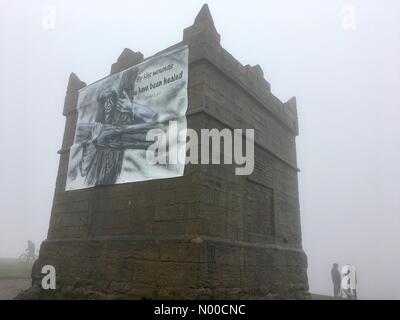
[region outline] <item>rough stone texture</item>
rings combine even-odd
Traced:
[[[143,61],[143,54],[140,52],[133,52],[132,50],[125,48],[123,52],[121,54],[116,63],[114,63],[111,67],[111,74],[119,72],[130,67]]]
[[[202,128],[255,128],[255,171],[249,176],[236,176],[232,165],[186,165],[184,176],[179,178],[100,187],[76,191],[64,192],[70,147],[73,142],[77,115],[76,108],[78,90],[86,85],[71,73],[65,101],[64,113],[66,121],[48,237],[41,247],[39,265],[51,264],[56,267],[58,289],[54,292],[44,292],[36,288],[24,293],[21,297],[118,299],[133,298],[302,298],[307,296],[307,259],[302,249],[298,191],[295,137],[298,133],[296,102],[295,97],[284,104],[273,96],[260,66],[243,66],[220,46],[220,36],[216,30],[208,7],[204,6],[196,18],[194,25],[184,30],[183,41],[165,50],[185,44],[189,46],[188,127],[198,130]],[[111,73],[118,72],[143,60],[142,54],[125,49],[118,60],[112,67]]]

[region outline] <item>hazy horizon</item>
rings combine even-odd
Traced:
[[[400,299],[400,281],[397,276],[400,265],[399,247],[400,209],[397,181],[400,175],[397,163],[400,159],[399,101],[397,94],[400,83],[400,3],[394,0],[383,3],[377,0],[324,2],[316,0],[290,1],[249,1],[245,4],[226,0],[208,0],[209,6],[223,47],[244,65],[260,64],[275,96],[285,102],[293,96],[297,97],[300,133],[297,142],[303,245],[309,261],[308,275],[311,292],[332,295],[330,272],[332,263],[352,263],[358,268],[359,298]],[[124,48],[142,52],[147,57],[182,40],[183,28],[190,26],[204,2],[196,0],[188,2],[155,0],[150,3],[135,1],[28,1],[0,0],[3,8],[0,21],[0,36],[2,47],[0,54],[0,97],[1,101],[0,140],[2,146],[0,192],[0,257],[16,257],[25,250],[28,238],[38,245],[46,238],[52,202],[65,119],[62,115],[65,93],[70,73],[74,72],[88,84],[106,76]],[[56,15],[54,21],[46,19],[53,9]]]

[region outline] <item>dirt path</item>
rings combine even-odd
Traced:
[[[30,279],[26,278],[18,278],[16,279],[0,279],[0,300],[10,300],[14,298],[19,292],[26,289],[30,287],[31,281]]]

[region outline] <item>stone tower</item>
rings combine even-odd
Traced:
[[[185,45],[189,46],[188,127],[198,131],[202,128],[255,129],[255,168],[250,176],[237,176],[233,165],[186,165],[184,177],[99,187],[66,192],[65,187],[70,148],[73,142],[77,118],[77,107],[78,90],[86,86],[74,73],[70,76],[63,113],[66,121],[48,236],[41,246],[39,261],[34,271],[36,276],[41,265],[53,264],[57,271],[57,290],[43,292],[34,286],[31,290],[41,297],[120,298],[303,298],[308,292],[306,255],[302,250],[295,139],[298,133],[298,124],[295,98],[283,103],[274,96],[260,66],[243,65],[220,46],[220,39],[207,5],[204,5],[192,25],[184,30],[182,41],[166,50]],[[143,54],[125,49],[111,68],[112,74],[143,61]]]

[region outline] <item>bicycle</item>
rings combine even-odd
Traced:
[[[33,254],[33,256],[26,253],[24,253],[20,255],[18,259],[21,263],[27,263],[36,261],[38,258],[39,257],[35,254]]]

